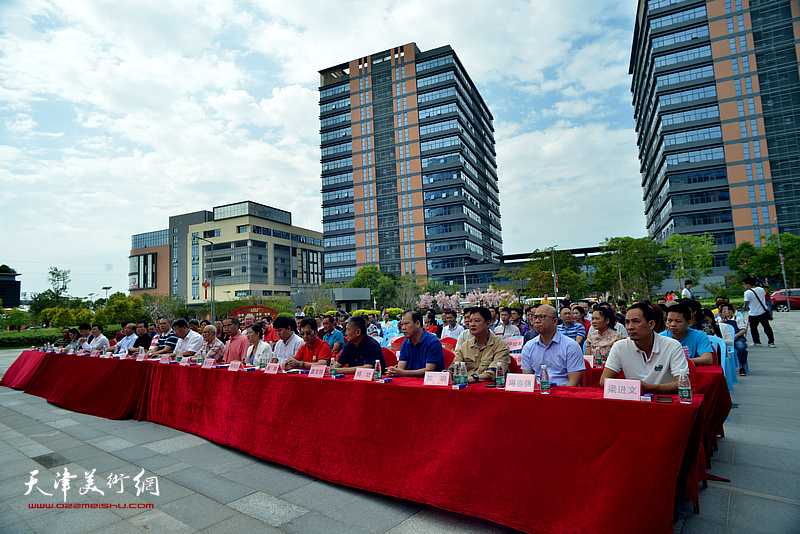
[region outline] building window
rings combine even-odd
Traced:
[[[237,226],[237,233],[247,233],[248,231],[248,225],[239,225],[241,226]]]

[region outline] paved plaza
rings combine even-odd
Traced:
[[[183,532],[390,533],[487,533],[516,532],[493,523],[411,502],[333,484],[208,441],[202,438],[148,422],[107,420],[62,409],[43,400],[8,388],[0,388],[0,533],[25,532],[179,533]],[[692,515],[691,503],[683,507],[673,530],[677,533],[800,533],[800,312],[775,315],[777,349],[750,347],[751,375],[740,379],[732,395],[734,406],[708,472],[731,479],[731,483],[709,481],[709,488],[700,490],[701,515]],[[77,476],[65,500],[70,503],[154,505],[150,508],[50,509],[28,507],[32,504],[65,502],[60,488],[54,489],[54,479],[66,471]],[[85,486],[84,472],[96,470],[95,485],[104,495],[91,490],[80,496],[79,487]],[[19,355],[20,350],[0,351],[0,372],[4,372]],[[28,486],[33,471],[38,469],[37,484]],[[117,475],[116,483],[109,488],[108,474]],[[153,476],[159,485],[155,496]]]

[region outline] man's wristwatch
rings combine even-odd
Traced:
[[[477,374],[473,374],[472,377],[473,378],[475,382],[479,382],[479,375]]]

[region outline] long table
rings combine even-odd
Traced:
[[[691,405],[604,400],[598,388],[555,388],[551,395],[508,392],[473,384],[464,390],[421,386],[421,379],[401,378],[390,384],[311,378],[305,375],[268,375],[261,372],[235,372],[141,362],[49,354],[44,358],[26,391],[78,411],[100,415],[102,404],[109,416],[124,417],[132,412],[134,417],[189,432],[329,481],[399,497],[490,520],[529,532],[671,531],[676,492],[693,456],[691,441],[701,431],[703,395],[697,393]],[[81,395],[72,389],[83,386]]]
[[[19,356],[6,371],[0,381],[0,385],[18,389],[25,389],[30,379],[34,374],[43,360],[46,353],[34,350],[22,351]]]

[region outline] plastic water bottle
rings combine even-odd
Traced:
[[[180,363],[182,359],[182,351],[176,351],[175,354],[176,361]]]
[[[260,370],[265,370],[266,364],[266,360],[267,359],[263,358],[259,361],[258,365]]]
[[[373,378],[375,379],[373,380],[380,380],[382,376],[381,373],[381,368],[380,361],[376,359],[375,365]]]
[[[594,360],[595,366],[603,366],[603,364],[604,364],[602,355],[597,352],[597,350],[595,350],[594,355]]]
[[[681,403],[686,404],[692,404],[692,394],[690,381],[688,375],[683,374],[679,376],[678,383],[678,389],[679,399]]]
[[[495,384],[497,389],[505,389],[505,372],[504,367],[502,362],[496,362],[495,380]]]
[[[336,365],[336,358],[332,355],[329,365],[329,371],[331,376],[335,376],[337,372]]]
[[[143,347],[139,347],[138,355],[139,353],[139,355],[143,355],[145,352]]]
[[[549,374],[547,370],[546,365],[542,365],[540,375],[540,390],[541,394],[550,394],[550,385]]]

